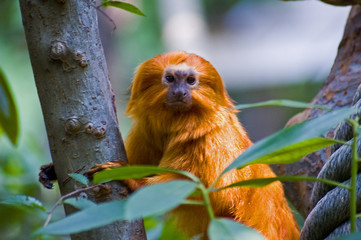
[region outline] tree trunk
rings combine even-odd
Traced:
[[[119,159],[126,161],[126,155],[122,139],[119,131],[113,94],[108,77],[108,72],[98,32],[98,24],[94,0],[20,0],[21,9],[26,37],[37,88],[42,108],[52,157],[61,193],[63,195],[81,187],[79,183],[69,179],[68,174],[76,172],[83,173],[96,164]],[[71,239],[145,239],[145,232],[141,221],[132,222],[120,221],[110,225],[83,233],[73,235]],[[100,189],[88,192],[89,199],[98,202],[123,198],[128,195],[127,189],[117,183],[112,183],[106,190]],[[74,211],[71,207],[66,207],[66,215]]]
[[[361,84],[361,36],[360,32],[361,26],[361,6],[357,5],[351,9],[342,40],[339,45],[337,56],[329,76],[319,92],[312,102],[314,104],[326,106],[327,108],[336,109],[347,106],[350,106],[358,86]],[[287,165],[278,165],[274,168],[277,174],[282,175],[299,175],[316,176],[326,162],[329,156],[330,148],[326,148],[306,156],[296,163]],[[307,216],[312,207],[310,200],[313,184],[312,182],[295,182],[284,184],[286,194],[292,203],[300,212],[304,217]],[[292,118],[287,125],[291,125],[295,123],[304,121],[318,116],[324,113],[321,109],[308,109]],[[326,135],[333,138],[333,130]]]

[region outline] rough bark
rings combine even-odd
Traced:
[[[323,105],[332,109],[336,109],[352,105],[352,100],[359,84],[361,83],[361,6],[357,5],[352,7],[349,17],[347,21],[343,37],[339,45],[337,56],[329,76],[319,92],[312,102],[314,104]],[[327,160],[329,156],[329,148],[307,155],[296,163],[288,165],[278,165],[274,167],[277,174],[282,175],[299,175],[316,176]],[[284,183],[286,195],[292,203],[300,212],[303,216],[307,216],[312,207],[310,199],[313,183],[311,182]],[[287,125],[291,125],[295,123],[304,121],[322,115],[323,111],[316,109],[308,109],[292,118]],[[326,135],[333,138],[333,129]]]
[[[119,159],[126,160],[124,145],[119,131],[114,102],[114,96],[110,84],[104,55],[98,32],[98,24],[94,0],[20,0],[21,9],[28,48],[46,126],[51,153],[62,196],[82,186],[68,178],[68,173],[78,172],[83,173],[96,164]],[[110,225],[83,233],[73,235],[71,239],[146,239],[142,221],[131,222],[120,221]],[[87,193],[91,200],[98,202],[123,198],[128,194],[127,189],[116,183]],[[66,208],[66,214],[71,213],[74,209]]]

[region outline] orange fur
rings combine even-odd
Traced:
[[[126,112],[135,120],[125,144],[130,164],[154,165],[188,171],[200,178],[205,185],[209,186],[228,165],[252,143],[235,115],[235,111],[229,109],[233,104],[225,89],[223,82],[217,71],[209,62],[198,56],[181,51],[176,51],[159,55],[145,62],[138,67],[132,86],[132,93]],[[230,217],[260,231],[268,240],[299,239],[299,229],[285,199],[280,181],[262,188],[232,188],[210,194],[211,202],[216,216]],[[163,72],[167,66],[180,64],[184,63],[192,67],[197,71],[199,78],[199,85],[191,91],[192,97],[192,103],[190,109],[184,112],[171,111],[167,110],[166,97],[167,89],[161,82]],[[205,233],[209,220],[206,212],[202,206],[181,206],[172,212],[178,226],[188,236]],[[271,177],[276,176],[267,165],[258,164],[229,172],[220,180],[218,187],[227,185],[239,181],[254,178]],[[144,179],[146,185],[180,177],[170,174],[165,174]]]

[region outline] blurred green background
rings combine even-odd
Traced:
[[[130,2],[136,5],[145,13],[146,17],[136,16],[118,9],[110,8],[105,10],[107,17],[99,13],[100,30],[110,73],[110,77],[116,96],[120,129],[125,138],[131,123],[123,113],[129,96],[127,89],[131,81],[135,67],[143,61],[165,51],[180,49],[198,54],[209,60],[220,73],[232,98],[238,103],[248,103],[271,99],[286,99],[310,101],[317,92],[331,68],[349,11],[348,7],[334,7],[315,1],[285,2],[274,0],[229,0],[225,1],[209,0],[142,0]],[[0,136],[0,200],[16,194],[31,195],[41,200],[48,209],[59,198],[58,187],[53,190],[43,189],[38,182],[38,171],[40,166],[51,161],[43,119],[31,68],[23,30],[18,1],[10,0],[0,0],[0,68],[4,71],[13,92],[18,109],[20,121],[20,136],[18,144],[15,148],[4,135]],[[0,238],[8,240],[29,239],[33,230],[42,225],[46,216],[40,210],[0,205]],[[298,111],[293,109],[269,108],[244,110],[239,116],[254,142],[282,128],[290,117]],[[55,213],[55,218],[63,217],[60,209]]]

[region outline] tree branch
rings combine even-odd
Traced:
[[[108,77],[108,72],[98,32],[98,24],[94,0],[59,0],[55,1],[31,0],[20,0],[21,9],[26,37],[37,88],[44,117],[52,157],[62,196],[80,188],[74,180],[66,181],[69,173],[86,171],[96,164],[118,159],[127,160],[123,143],[118,127],[114,102],[114,97]],[[145,233],[141,221],[131,223],[123,221],[83,233],[72,235],[73,239],[145,239]],[[108,201],[126,197],[128,191],[119,184],[113,183],[108,191],[97,192],[90,190],[88,194],[90,199],[96,202]],[[66,206],[66,214],[73,212],[74,208]]]

